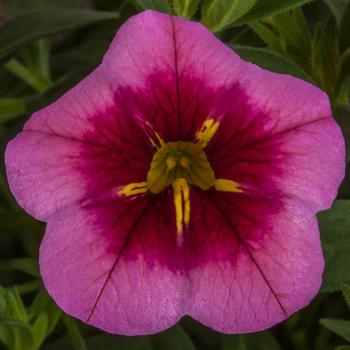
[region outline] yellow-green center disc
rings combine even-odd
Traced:
[[[195,143],[179,141],[177,142],[171,142],[163,144],[154,155],[152,160],[150,169],[147,175],[147,188],[153,193],[158,193],[171,184],[178,178],[183,178],[190,184],[196,185],[203,190],[207,190],[215,184],[215,175],[202,148]]]

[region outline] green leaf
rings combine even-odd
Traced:
[[[5,314],[7,310],[6,290],[6,289],[0,286],[0,316],[5,315]]]
[[[84,339],[81,334],[78,326],[76,322],[78,322],[69,316],[65,315],[63,317],[63,321],[67,329],[71,339],[73,345],[76,350],[87,350]]]
[[[40,0],[42,1],[34,0],[2,0],[0,7],[2,7],[5,13],[11,16],[17,16],[26,12],[38,10],[38,8],[43,9],[77,9],[82,7],[88,3],[88,0]]]
[[[340,23],[343,16],[344,11],[347,3],[348,3],[348,0],[324,0],[325,2],[332,11],[337,19],[337,22]]]
[[[323,318],[325,319],[320,319],[320,324],[322,325],[331,331],[350,342],[350,321],[337,319],[329,319]]]
[[[350,30],[350,1],[348,1],[343,14],[340,25],[339,43],[341,52],[345,51],[346,49],[350,48],[350,34],[349,36]]]
[[[33,112],[42,108],[50,104],[56,100],[60,97],[67,91],[77,84],[81,80],[90,72],[82,69],[78,71],[72,71],[56,80],[54,85],[49,88],[45,93],[33,97],[27,100],[27,107],[28,113],[33,113]]]
[[[282,0],[258,0],[253,8],[247,13],[236,21],[234,25],[240,25],[257,21],[266,17],[270,16],[296,8],[305,5],[313,0],[286,0],[280,1]]]
[[[45,92],[48,88],[49,86],[47,82],[34,71],[28,68],[15,59],[10,59],[4,66],[7,70],[14,74],[17,78],[21,79],[22,81],[26,83],[38,92],[41,93]]]
[[[2,98],[4,99],[0,99],[0,125],[17,117],[25,113],[26,111],[26,103],[24,99],[20,98]]]
[[[307,72],[311,71],[311,67],[310,60],[312,43],[310,34],[306,20],[302,10],[299,8],[278,14],[272,17],[271,21],[274,28],[278,33],[284,48],[284,54],[295,62]]]
[[[307,72],[311,71],[310,63],[311,49],[311,38],[305,17],[301,9],[294,9],[286,12],[278,14],[270,18],[269,21],[262,21],[251,23],[250,26],[261,39],[273,50],[289,58],[297,64]]]
[[[33,40],[67,30],[74,29],[90,25],[99,21],[117,19],[119,15],[117,13],[94,11],[72,10],[40,10],[27,13],[16,18],[6,23],[0,27],[0,60],[3,60],[8,57],[19,49]]]
[[[346,51],[342,53],[341,58],[341,70],[340,77],[341,79],[345,79],[348,77],[350,77],[350,46]]]
[[[187,334],[182,328],[181,326],[175,326],[166,331],[150,336],[146,336],[130,337],[114,335],[101,334],[96,336],[84,337],[85,342],[88,350],[152,350],[195,350],[196,348]],[[72,349],[72,347],[67,338],[61,338],[50,346],[44,346],[42,350],[60,350],[66,348]],[[276,350],[272,348],[271,350]]]
[[[267,350],[265,349],[274,350],[282,350],[277,341],[270,332],[264,331],[266,332],[252,334],[248,335],[222,335],[221,350]]]
[[[48,305],[50,301],[50,298],[46,291],[43,289],[37,293],[36,297],[35,297],[30,309],[29,316],[30,318],[34,318],[44,311]]]
[[[275,72],[287,74],[291,75],[309,82],[313,83],[312,78],[308,76],[305,72],[294,63],[283,56],[272,51],[264,48],[259,48],[240,46],[233,46],[234,50],[239,54],[242,59],[246,60],[255,64],[265,69]]]
[[[97,336],[86,338],[86,343],[88,347],[88,350],[93,350],[97,349],[102,350],[155,350],[151,343],[150,337],[127,337],[106,335]],[[56,349],[60,350],[60,348]]]
[[[195,320],[188,316],[185,316],[181,321],[181,325],[187,333],[191,335],[191,338],[195,343],[197,349],[218,349],[218,344],[220,344],[221,338],[221,334],[208,327],[207,327]]]
[[[346,284],[344,284],[341,286],[341,290],[344,298],[348,307],[350,308],[350,285]]]
[[[172,14],[172,9],[171,0],[136,0],[137,3],[144,9],[151,9],[156,10],[167,13]]]
[[[37,294],[31,306],[29,314],[30,319],[34,319],[39,315],[44,312],[46,313],[48,319],[47,334],[51,333],[55,327],[62,314],[62,312],[56,305],[52,300],[48,294],[43,288]]]
[[[335,18],[331,17],[326,24],[320,23],[317,25],[313,42],[312,51],[312,58],[311,56],[313,74],[318,84],[323,90],[327,92],[332,101],[334,101],[336,92],[335,91],[341,67],[341,60],[338,45],[338,41]]]
[[[336,99],[335,103],[335,106],[346,106],[350,104],[350,77],[349,75],[346,79],[342,80],[341,84],[340,82],[340,87],[338,87]]]
[[[15,259],[2,261],[0,261],[0,270],[18,270],[26,273],[32,276],[36,277],[40,277],[38,263],[35,259],[29,258],[19,258]]]
[[[225,27],[230,25],[249,11],[255,4],[256,0],[204,0],[202,6],[202,21],[205,26],[210,30],[214,32],[220,31]]]
[[[38,290],[42,287],[42,282],[39,280],[33,280],[31,281],[19,284],[16,284],[16,286],[18,290],[18,292],[22,295],[26,294],[31,293]]]
[[[48,318],[47,314],[43,311],[36,319],[32,327],[32,331],[34,338],[34,347],[35,349],[39,349],[39,348],[44,341],[46,336],[48,332]]]
[[[121,336],[104,334],[101,334],[96,336],[84,337],[85,342],[88,350],[151,350],[155,350],[151,343],[151,337],[144,336],[132,337]],[[72,347],[71,340],[67,337],[60,337],[57,341],[43,346],[42,350],[60,350],[64,349],[75,350]],[[176,349],[182,350],[180,347]]]
[[[339,107],[338,107],[333,110],[334,114],[334,118],[335,118],[343,133],[345,141],[346,147],[346,161],[349,162],[350,160],[350,106],[341,106]]]
[[[35,220],[28,215],[23,212],[15,212],[4,210],[2,212],[0,207],[0,234],[19,233],[23,234],[34,233],[40,233],[43,228],[43,224]]]
[[[153,350],[161,350],[165,349],[170,350],[179,350],[177,349],[185,350],[194,350],[196,349],[190,338],[181,326],[177,325],[166,331],[158,334],[152,337]]]
[[[278,33],[269,26],[261,22],[255,22],[251,24],[250,23],[250,28],[268,45],[271,49],[281,54],[284,54],[284,50],[283,43]]]
[[[6,306],[3,311],[4,312],[0,316],[4,318],[15,319],[20,321],[27,322],[29,318],[23,302],[21,297],[16,287],[12,287],[7,289],[1,288],[2,290],[1,294],[3,299],[6,300]]]
[[[343,346],[339,346],[334,349],[336,350],[350,350],[350,346],[346,345],[341,345]]]
[[[331,209],[317,214],[318,218],[321,236],[321,240],[326,263],[321,292],[328,292],[340,290],[342,284],[350,282],[350,237],[349,233],[350,221],[350,201],[346,200],[336,200]]]
[[[52,85],[52,79],[50,69],[50,59],[51,39],[49,38],[42,38],[37,41],[36,46],[36,50],[34,54],[34,60],[36,64],[35,69],[37,73],[37,75],[41,77],[45,82],[47,82],[48,87]]]
[[[62,315],[62,311],[58,308],[56,304],[50,299],[50,300],[46,308],[46,312],[48,316],[48,328],[47,332],[48,334],[52,332],[53,331]]]
[[[15,320],[9,319],[4,319],[0,318],[0,341],[4,343],[10,350],[34,350],[33,347],[34,343],[34,339],[31,328],[29,325],[22,321]]]
[[[186,18],[190,18],[197,12],[200,1],[201,0],[173,0],[173,4],[175,12],[178,16],[181,16]]]

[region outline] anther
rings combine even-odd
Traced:
[[[166,159],[166,161],[167,169],[170,170],[171,170],[176,167],[176,161],[174,157],[170,156]]]
[[[185,168],[187,168],[188,167],[190,163],[190,159],[186,156],[185,156],[181,158],[180,161],[180,165]]]

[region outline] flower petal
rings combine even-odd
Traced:
[[[283,170],[282,176],[277,181],[277,185],[288,197],[300,199],[312,209],[318,211],[330,208],[337,195],[339,186],[345,175],[345,148],[343,136],[338,126],[332,118],[327,119],[305,125],[302,127],[292,130],[281,137],[282,144],[281,151],[289,155],[286,159],[282,166]]]
[[[281,146],[281,151],[287,154],[283,167],[284,171],[277,186],[288,195],[302,200],[313,210],[317,211],[329,208],[336,196],[338,188],[344,176],[345,168],[345,150],[344,141],[340,129],[333,119],[329,99],[324,92],[310,84],[294,77],[270,72],[248,63],[242,71],[239,80],[246,92],[253,107],[266,111],[269,116],[264,126],[265,134],[262,138],[277,139]]]
[[[187,138],[207,117],[222,117],[217,115],[224,105],[230,104],[224,90],[240,92],[232,105],[243,105],[244,109],[238,113],[236,108],[232,108],[227,123],[221,125],[216,136],[216,142],[223,142],[228,139],[224,135],[240,134],[241,145],[248,154],[251,141],[254,154],[260,143],[270,138],[271,144],[282,143],[281,152],[287,153],[283,168],[284,174],[278,174],[280,181],[274,184],[275,190],[304,201],[306,196],[309,207],[316,211],[328,208],[335,196],[338,186],[344,175],[344,144],[338,127],[332,120],[329,102],[325,93],[308,83],[293,77],[269,72],[249,63],[242,61],[233,51],[218,40],[200,24],[152,11],[146,11],[128,20],[119,31],[104,59],[103,64],[113,73],[114,79],[129,84],[133,88],[153,92],[145,98],[152,102],[153,108],[148,108],[145,118],[156,115],[158,106],[158,115],[150,121],[168,140]],[[227,154],[223,158],[229,159],[239,152],[236,142],[225,146]],[[304,155],[298,155],[295,150],[302,145],[306,147]],[[288,144],[280,140],[284,134],[293,133],[294,139],[287,135]],[[226,164],[226,167],[232,178],[237,172]],[[270,161],[266,161],[264,166],[277,169]],[[331,131],[325,138],[325,126]],[[313,129],[313,136],[308,132],[309,128]],[[319,127],[310,126],[314,121]],[[211,157],[215,163],[215,154]],[[213,99],[212,95],[221,96]],[[254,167],[254,174],[259,173]]]
[[[186,257],[187,264],[195,266],[196,258],[203,262],[206,255],[206,263],[189,270],[188,277],[191,282],[192,298],[189,299],[188,314],[208,326],[224,333],[242,333],[260,331],[281,321],[308,304],[318,291],[322,280],[323,260],[316,219],[308,208],[287,203],[277,212],[273,213],[267,204],[252,201],[246,202],[243,196],[239,199],[232,197],[239,210],[234,209],[232,202],[224,200],[215,194],[210,201],[199,200],[193,205],[201,205],[202,218],[194,219],[191,245],[188,249]]]
[[[54,212],[69,203],[79,200],[84,194],[84,187],[82,182],[74,168],[79,150],[81,146],[79,142],[73,139],[68,139],[55,135],[49,135],[45,133],[26,131],[19,134],[8,144],[5,155],[7,176],[11,190],[19,204],[28,212],[37,219],[45,220]]]
[[[40,268],[45,285],[50,294],[63,310],[83,321],[109,332],[128,335],[138,335],[158,332],[171,326],[183,315],[184,287],[183,279],[173,266],[179,266],[180,256],[176,251],[176,237],[167,231],[167,218],[161,216],[163,207],[154,203],[154,198],[142,197],[137,200],[113,205],[109,204],[96,208],[66,208],[50,218],[40,251]],[[167,261],[166,267],[158,261]]]
[[[59,208],[69,204],[81,198],[84,194],[82,181],[78,171],[74,169],[79,163],[78,158],[84,135],[93,125],[87,120],[98,113],[107,109],[111,102],[111,92],[103,78],[101,71],[97,70],[51,105],[33,114],[24,127],[24,131],[8,144],[5,155],[7,175],[10,187],[20,205],[33,216],[42,220],[46,219]]]
[[[241,62],[237,54],[218,40],[202,24],[177,17],[173,17],[156,11],[148,10],[129,19],[119,30],[104,58],[102,65],[108,66],[113,80],[117,80],[120,84],[138,87],[143,87],[149,76],[160,71],[169,73],[174,78],[173,83],[185,76],[193,75],[206,80],[213,87],[220,87],[227,82],[232,82],[232,78],[239,70]]]
[[[128,116],[123,101],[123,91],[114,92],[106,79],[108,74],[99,68],[54,103],[33,115],[25,125],[23,132],[8,144],[5,157],[8,180],[12,192],[21,206],[33,216],[44,221],[57,210],[78,201],[113,197],[113,188],[118,185],[132,182],[137,178],[143,179],[149,166],[151,154],[146,136],[133,119]]]
[[[83,141],[86,134],[90,131],[94,130],[94,125],[88,121],[97,115],[105,114],[110,107],[114,105],[114,90],[108,79],[108,73],[103,68],[99,67],[56,101],[48,106],[33,114],[24,126],[24,131],[35,131],[52,135],[59,135],[71,139],[75,139]]]
[[[329,208],[337,193],[338,188],[344,176],[345,168],[345,151],[344,142],[340,129],[333,119],[328,98],[322,91],[308,83],[289,76],[268,72],[246,62],[237,78],[243,95],[233,111],[227,113],[209,149],[211,161],[215,170],[222,178],[233,177],[235,181],[243,183],[249,188],[268,196],[278,193],[287,198],[292,198],[307,204],[314,212]]]
[[[208,93],[207,86],[213,91],[223,87],[232,82],[240,68],[241,60],[232,50],[223,44],[201,24],[153,11],[146,11],[131,18],[121,27],[106,54],[102,64],[110,73],[111,79],[138,92],[145,97],[139,103],[139,116],[151,123],[164,139],[171,141],[188,138],[193,131],[191,127],[193,120],[202,110],[201,102],[208,98],[215,98]],[[199,127],[201,123],[209,115],[200,115],[195,126]]]

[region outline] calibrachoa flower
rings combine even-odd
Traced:
[[[131,335],[158,332],[172,325],[186,314],[219,331],[230,333],[258,331],[271,326],[308,304],[320,287],[324,265],[315,213],[331,206],[344,172],[344,147],[341,132],[332,118],[328,98],[323,92],[308,83],[286,75],[272,73],[241,60],[232,50],[221,43],[200,24],[152,11],[147,11],[128,20],[120,29],[99,67],[85,79],[53,104],[34,114],[26,124],[23,131],[9,144],[6,153],[6,164],[10,186],[20,205],[37,219],[49,222],[40,251],[40,264],[43,280],[49,292],[62,309],[84,321],[110,332]]]

